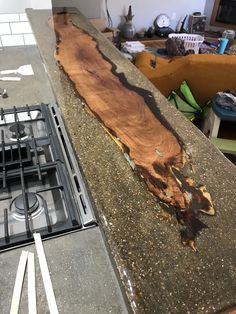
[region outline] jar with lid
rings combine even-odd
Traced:
[[[223,38],[227,38],[229,41],[227,47],[228,50],[234,43],[235,33],[235,31],[233,30],[225,30],[222,35]]]

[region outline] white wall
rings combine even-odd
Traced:
[[[197,11],[204,12],[205,4],[207,0],[143,0],[129,0],[131,1],[124,0],[116,1],[108,0],[108,6],[114,25],[115,26],[119,25],[124,15],[127,14],[128,6],[132,4],[132,11],[135,16],[133,22],[136,27],[137,31],[143,27],[147,28],[152,25],[155,18],[161,13],[167,13],[172,19],[172,27],[175,28],[180,18]]]
[[[207,19],[206,28],[209,29],[210,21],[212,12],[214,5],[215,0],[207,0],[206,3],[204,12],[207,17]]]
[[[186,14],[190,14],[196,11],[204,12],[206,2],[214,0],[138,0],[121,0],[117,1],[113,0],[108,0],[108,7],[115,27],[124,21],[123,16],[127,14],[129,5],[132,5],[133,14],[135,15],[133,22],[136,27],[137,31],[144,27],[147,28],[152,25],[155,18],[161,13],[167,13],[172,19],[172,27],[175,28],[180,18],[185,16]],[[86,17],[90,18],[105,17],[105,0],[52,0],[53,6],[76,6]],[[23,12],[25,7],[31,7],[37,9],[47,9],[51,7],[51,0],[0,0],[0,13],[10,13]]]
[[[51,9],[52,3],[51,5],[51,0],[30,0],[30,7],[36,9]]]
[[[77,7],[83,15],[84,15],[88,18],[100,18],[106,16],[102,14],[103,10],[103,2],[104,4],[105,0],[52,0],[52,4],[54,7],[58,6],[58,7],[62,6],[62,7],[66,6],[71,7]]]
[[[192,13],[196,11],[204,12],[205,4],[207,0],[165,0],[167,1],[159,0],[121,0],[117,1],[113,0],[108,0],[108,7],[111,17],[113,21],[113,26],[117,27],[119,25],[124,22],[124,17],[127,13],[129,5],[132,5],[133,14],[135,15],[133,22],[136,27],[137,31],[144,27],[145,28],[152,26],[155,18],[161,13],[167,13],[172,19],[172,26],[175,28],[180,18]],[[53,6],[76,6],[86,17],[91,18],[95,18],[106,17],[105,4],[105,0],[52,0]]]
[[[24,12],[25,8],[30,7],[30,4],[31,0],[0,0],[0,14],[3,13],[15,13]]]
[[[32,8],[30,7],[37,9],[50,9],[51,7],[51,0],[0,0],[0,14],[3,13],[15,13],[24,12],[25,10],[25,8]]]
[[[103,16],[104,9],[102,7],[105,0],[0,0],[0,13],[15,13],[24,12],[25,8],[44,9],[51,9],[52,5],[60,7],[61,6],[70,6],[77,7],[86,17],[91,18],[95,18]]]

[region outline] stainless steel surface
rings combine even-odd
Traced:
[[[51,109],[57,119],[57,120],[54,119],[55,126],[65,159],[73,187],[76,194],[76,198],[84,210],[80,211],[84,227],[91,225],[95,222],[95,218],[94,213],[90,199],[81,172],[72,147],[65,128],[60,111],[58,106],[51,106]],[[58,121],[58,124],[55,122]],[[78,188],[79,185],[79,190]]]
[[[1,205],[4,210],[0,212],[0,250],[32,241],[32,232],[41,232],[44,237],[51,237],[63,233],[95,226],[96,222],[92,205],[80,170],[71,145],[59,110],[57,105],[50,105],[40,104],[35,106],[17,107],[8,110],[0,109],[0,130],[1,134],[0,155],[0,178],[3,183],[0,189],[1,196],[0,201]]]

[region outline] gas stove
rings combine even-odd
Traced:
[[[97,226],[92,203],[81,172],[73,152],[58,106],[54,105],[37,104],[33,106],[17,107],[10,109],[0,109],[0,251],[4,250],[33,241],[33,232],[39,232],[43,238],[47,238],[57,236],[66,232],[71,232]]]

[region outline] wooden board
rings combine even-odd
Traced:
[[[41,273],[43,280],[45,291],[49,309],[50,314],[59,314],[59,312],[57,306],[56,300],[53,288],[47,263],[45,254],[41,237],[40,233],[34,233],[33,236],[34,236],[35,244],[39,262]]]
[[[13,293],[13,295],[11,305],[10,314],[18,314],[20,303],[21,295],[23,284],[25,274],[26,264],[27,266],[28,251],[22,251],[21,254],[18,266],[15,282]]]
[[[36,292],[35,273],[35,266],[34,253],[30,252],[28,254],[28,277],[28,310],[29,314],[37,314],[37,307]]]
[[[142,43],[147,47],[161,48],[165,48],[166,39],[157,39],[159,40],[155,39],[157,40],[153,39],[155,40],[140,40],[141,42]]]
[[[174,206],[180,216],[180,220],[187,227],[182,238],[183,242],[195,237],[198,232],[203,226],[197,219],[198,212],[202,211],[212,215],[214,211],[209,194],[204,195],[203,191],[194,187],[193,181],[187,180],[181,174],[179,170],[183,167],[185,158],[183,145],[171,127],[160,113],[153,97],[150,92],[133,86],[128,83],[123,74],[116,73],[115,65],[104,57],[98,48],[95,40],[88,34],[74,25],[70,20],[70,16],[66,13],[53,15],[49,22],[50,27],[54,29],[58,38],[55,57],[66,74],[73,83],[76,91],[85,101],[88,107],[111,133],[114,137],[118,138],[127,154],[136,166],[152,193],[168,204]]]

